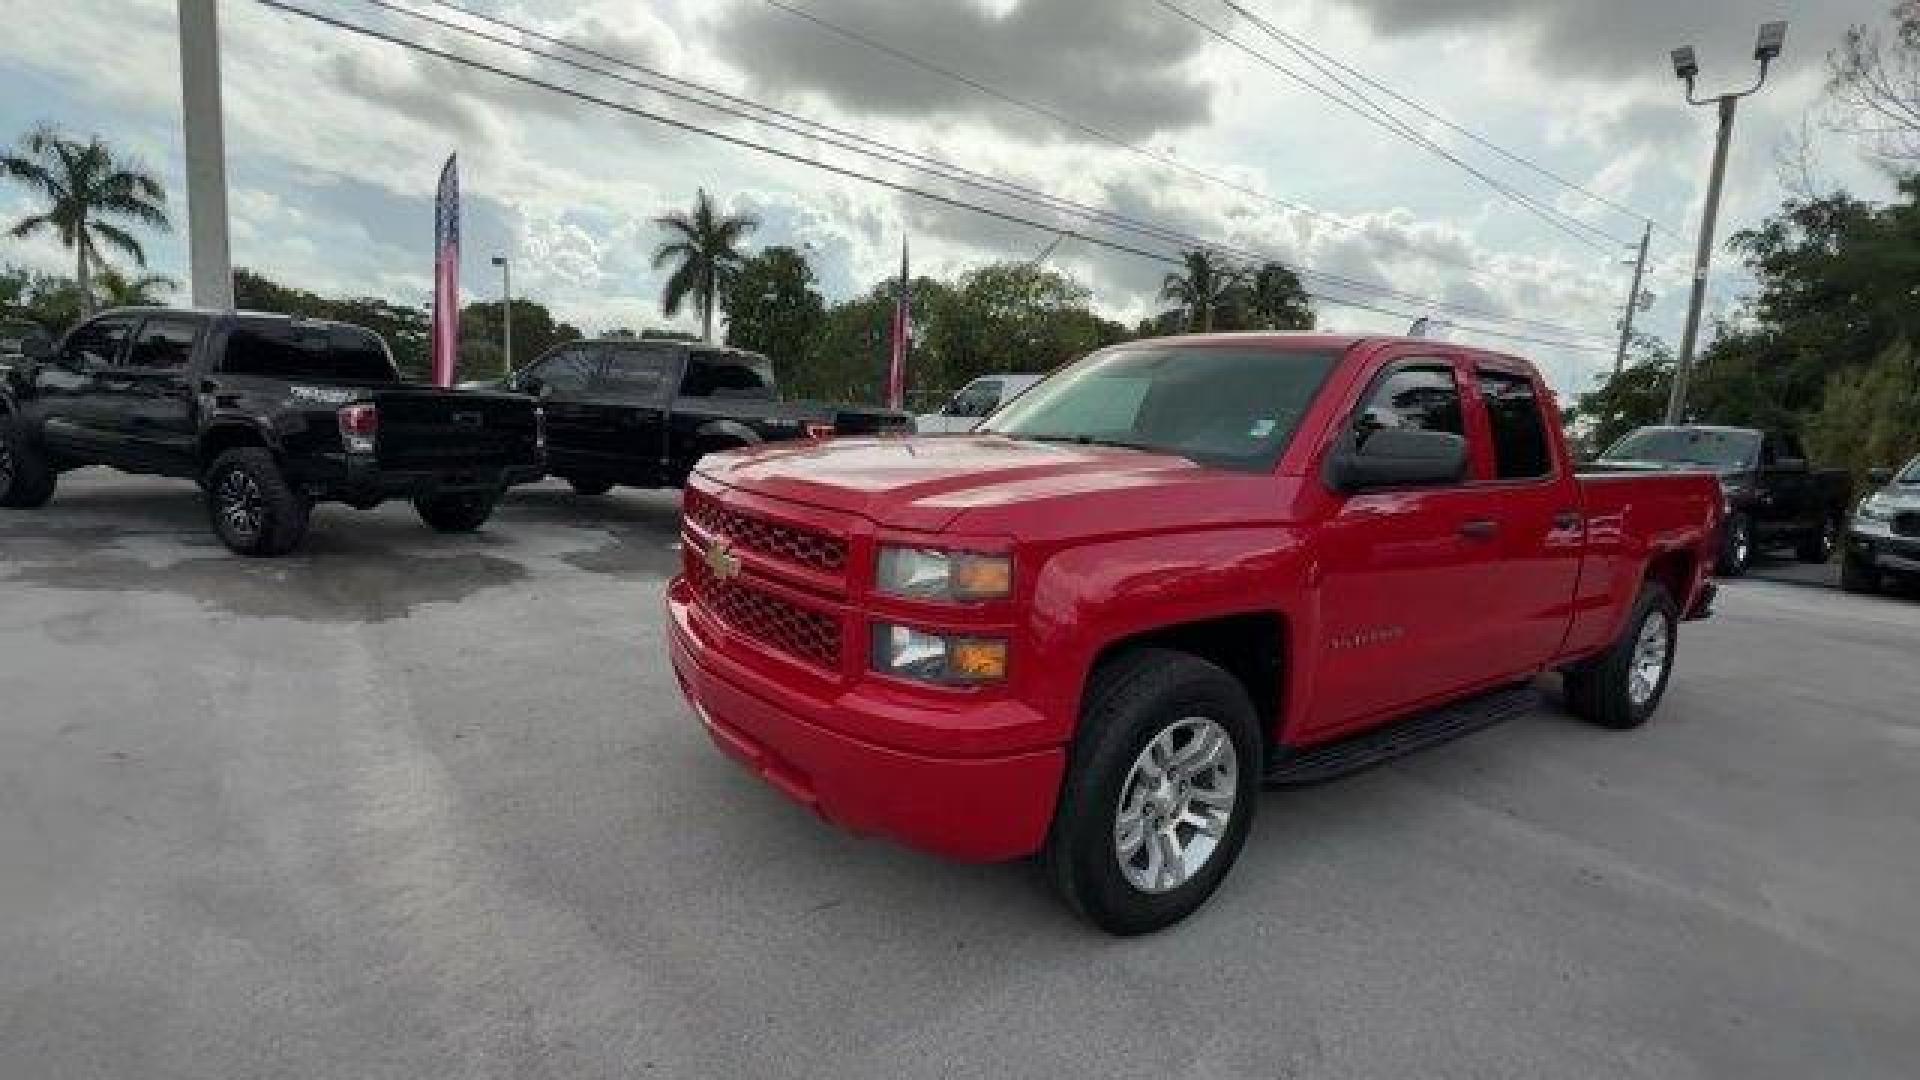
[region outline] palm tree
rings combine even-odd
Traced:
[[[675,317],[689,295],[700,308],[703,326],[702,340],[712,342],[714,310],[724,286],[744,260],[738,246],[745,236],[757,229],[760,221],[751,215],[726,216],[719,213],[709,195],[701,187],[692,213],[676,211],[654,218],[656,224],[667,231],[671,239],[659,245],[654,254],[653,267],[658,270],[670,263],[678,263],[663,287],[662,312],[669,318]]]
[[[171,228],[164,207],[167,196],[160,182],[136,163],[117,158],[104,142],[96,137],[85,143],[66,137],[50,125],[40,125],[21,139],[20,152],[0,157],[0,172],[33,188],[46,199],[44,211],[24,218],[11,227],[10,236],[23,239],[51,229],[63,246],[75,250],[77,283],[85,314],[94,309],[91,269],[105,263],[100,251],[102,243],[127,255],[139,266],[145,267],[144,250],[132,234],[106,219],[123,218],[161,230]]]
[[[151,306],[159,303],[159,293],[176,291],[178,283],[173,279],[164,275],[148,273],[130,276],[109,265],[102,265],[96,279],[101,299],[106,307],[128,307]]]
[[[1215,310],[1225,302],[1242,275],[1211,250],[1197,249],[1183,254],[1184,272],[1170,272],[1165,276],[1160,298],[1178,303],[1188,312],[1188,328],[1206,332],[1212,329]]]
[[[1246,288],[1251,328],[1267,330],[1310,330],[1314,326],[1315,316],[1310,299],[1297,275],[1282,263],[1269,262],[1262,265],[1253,275]]]

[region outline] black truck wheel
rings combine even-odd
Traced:
[[[304,539],[310,522],[311,502],[289,485],[272,453],[263,447],[239,447],[223,452],[208,471],[204,484],[212,529],[230,550],[247,557],[280,557],[293,551]]]
[[[1568,705],[1577,716],[1599,726],[1616,729],[1631,729],[1643,725],[1655,712],[1669,682],[1677,638],[1678,610],[1665,588],[1655,582],[1644,583],[1621,636],[1607,651],[1564,673],[1564,687]]]
[[[601,478],[581,477],[568,477],[567,481],[575,493],[582,496],[593,497],[607,494],[615,485],[613,481]]]
[[[1797,558],[1802,562],[1822,564],[1830,561],[1841,536],[1841,523],[1838,517],[1828,516],[1816,531],[1810,532],[1801,537],[1797,543],[1795,553]]]
[[[499,497],[491,493],[459,493],[417,497],[413,502],[416,511],[424,522],[436,531],[444,533],[463,533],[476,531],[491,517]]]
[[[52,498],[57,486],[57,475],[27,435],[24,428],[16,418],[0,415],[0,507],[31,509],[43,506]]]
[[[1716,569],[1718,574],[1725,577],[1738,577],[1745,574],[1750,564],[1753,552],[1753,538],[1751,521],[1745,514],[1737,513],[1727,518],[1723,525],[1721,549]]]
[[[1261,741],[1254,710],[1240,684],[1220,668],[1183,652],[1140,648],[1102,666],[1091,680],[1045,855],[1051,878],[1069,905],[1099,927],[1118,936],[1152,932],[1184,919],[1210,897],[1235,861],[1250,828],[1259,795]]]

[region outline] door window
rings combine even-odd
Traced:
[[[141,328],[128,355],[127,365],[132,368],[158,372],[183,370],[189,362],[201,323],[191,318],[149,318]]]
[[[616,348],[607,352],[593,383],[596,395],[643,401],[656,401],[661,397],[672,352],[672,347],[635,346]]]
[[[1379,381],[1355,421],[1355,431],[1361,443],[1375,431],[1390,428],[1423,429],[1465,436],[1459,388],[1451,366],[1439,361],[1398,367]]]
[[[61,359],[64,364],[77,368],[110,366],[118,363],[122,349],[131,330],[132,322],[127,318],[110,317],[96,320],[80,327],[71,334],[62,350]]]
[[[751,353],[711,350],[702,350],[689,353],[688,367],[680,391],[680,396],[692,398],[725,398],[771,400],[776,397],[774,376],[770,362],[765,357]]]
[[[1497,478],[1502,480],[1542,478],[1551,474],[1552,466],[1546,426],[1532,380],[1509,372],[1481,369],[1477,375],[1481,396],[1486,408],[1493,438]]]
[[[964,388],[954,397],[947,414],[958,417],[986,417],[1000,403],[1001,385],[997,379],[979,379]]]
[[[568,397],[584,396],[592,380],[599,361],[592,350],[575,347],[566,349],[539,362],[526,373],[526,379],[537,379],[543,388],[557,396]]]

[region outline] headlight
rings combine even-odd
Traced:
[[[882,547],[876,570],[876,588],[882,593],[917,599],[972,601],[1002,598],[1010,594],[1011,586],[1011,558],[1007,555],[901,547]]]
[[[1004,681],[1007,668],[1007,645],[1005,639],[934,634],[899,625],[875,624],[873,628],[872,665],[877,672],[918,681],[948,685],[974,685]]]

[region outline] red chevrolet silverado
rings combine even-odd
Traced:
[[[1262,787],[1319,781],[1526,711],[1535,675],[1558,669],[1572,710],[1605,727],[1635,728],[1657,708],[1672,670],[1678,623],[1707,613],[1723,494],[1709,474],[1575,474],[1550,392],[1525,360],[1430,340],[1314,335],[1210,335],[1134,342],[1094,354],[1052,375],[969,434],[780,445],[708,456],[693,474],[684,502],[684,572],[668,589],[672,664],[696,713],[720,749],[826,820],[957,859],[1000,860],[1040,854],[1066,900],[1099,927],[1120,934],[1157,930],[1192,913],[1222,881],[1246,838]]]

